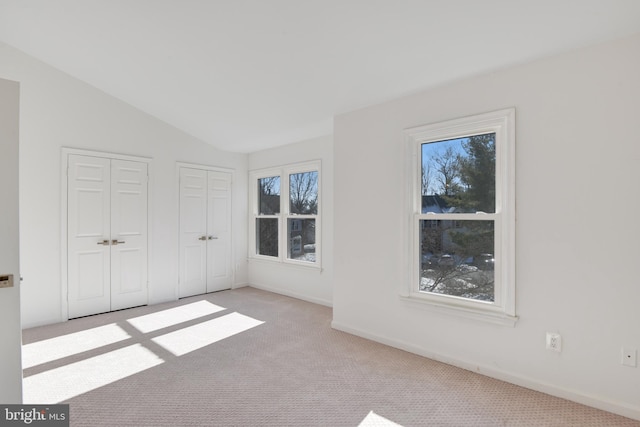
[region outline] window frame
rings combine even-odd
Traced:
[[[278,258],[282,252],[281,253],[280,240],[280,218],[282,206],[282,200],[283,196],[282,187],[282,177],[279,170],[266,170],[264,173],[257,175],[254,180],[255,199],[254,218],[252,223],[253,227],[254,249],[256,258],[271,259]],[[256,232],[257,228],[256,224],[258,219],[277,219],[278,229],[277,235],[278,237],[278,244],[277,248],[278,252],[278,256],[274,257],[269,255],[259,254],[257,248],[257,239]],[[280,210],[278,213],[268,214],[262,214],[260,211],[260,203],[258,186],[257,181],[264,178],[270,178],[272,177],[277,177],[280,179],[279,186],[280,184],[279,203]]]
[[[471,116],[405,129],[406,167],[406,178],[407,212],[405,224],[407,240],[405,252],[408,263],[407,275],[399,293],[406,301],[424,303],[440,311],[513,326],[517,320],[515,302],[515,124],[515,108],[510,108],[492,112]],[[496,261],[494,289],[494,301],[490,302],[455,296],[419,291],[420,275],[420,220],[488,220],[494,222],[494,257]],[[496,192],[495,213],[422,213],[421,174],[422,161],[421,152],[422,144],[459,138],[495,132],[496,161],[495,168]]]
[[[249,230],[249,254],[251,259],[315,269],[321,269],[321,238],[322,234],[321,222],[322,198],[321,179],[322,175],[320,159],[307,162],[285,165],[278,167],[250,171],[249,175],[251,196],[250,201],[251,216]],[[289,258],[288,249],[288,219],[315,219],[315,251],[316,257],[315,262],[305,261]],[[318,205],[316,214],[297,214],[291,213],[290,200],[290,174],[317,172],[317,189]],[[256,220],[260,218],[278,218],[278,257],[262,255],[257,252]],[[265,215],[259,213],[259,200],[258,179],[280,176],[280,210],[279,214]]]

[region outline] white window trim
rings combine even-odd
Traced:
[[[321,160],[285,165],[280,167],[255,170],[249,172],[250,190],[250,209],[251,215],[249,227],[249,258],[255,260],[321,270],[322,250],[321,238],[322,234],[322,183]],[[312,262],[289,259],[287,255],[287,222],[288,218],[307,219],[316,219],[316,261]],[[314,215],[290,214],[289,187],[289,175],[299,173],[316,171],[318,175],[318,213]],[[262,178],[280,176],[280,213],[272,215],[259,215],[257,180]],[[274,257],[258,254],[256,250],[256,218],[273,218],[278,219],[278,256]]]
[[[515,305],[515,108],[501,110],[407,129],[404,131],[406,143],[406,180],[405,191],[406,199],[405,234],[407,242],[405,246],[406,277],[401,286],[400,293],[401,298],[413,305],[426,306],[437,311],[495,323],[513,326],[517,320]],[[493,220],[495,225],[496,269],[495,302],[487,302],[452,296],[429,293],[419,291],[419,219],[437,219],[476,220],[484,218]],[[444,214],[430,215],[421,213],[421,184],[420,179],[421,157],[421,144],[487,133],[496,133],[496,213],[460,214]]]

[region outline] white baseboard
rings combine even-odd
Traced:
[[[287,296],[313,303],[329,307],[332,307],[332,301],[328,301],[323,299],[312,297],[302,294],[266,285],[258,284],[254,283],[250,283],[248,286],[263,290],[270,292]]]
[[[236,289],[249,286],[249,283],[247,282],[243,282],[241,283],[237,283],[233,284],[231,289]]]
[[[432,352],[414,345],[390,338],[373,334],[335,321],[331,323],[332,328],[354,335],[407,351],[437,361],[461,368],[493,378],[557,397],[561,398],[640,421],[640,406],[636,406],[609,400],[586,394],[576,390],[567,389],[519,375],[486,366],[481,366],[471,362]]]

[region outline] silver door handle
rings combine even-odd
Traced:
[[[111,241],[112,246],[113,245],[123,244],[126,242],[124,241],[119,241],[115,239]]]
[[[213,240],[218,239],[218,237],[212,236],[208,236],[208,240]]]
[[[97,242],[98,245],[103,245],[107,246],[111,244],[110,243],[109,240],[104,240],[101,242]]]
[[[197,239],[203,241],[207,240],[207,236],[202,236]]]

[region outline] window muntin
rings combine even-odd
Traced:
[[[515,237],[515,187],[514,182],[515,110],[509,109],[405,130],[410,163],[408,170],[411,215],[408,223],[410,270],[403,295],[414,300],[433,304],[440,309],[506,324],[515,321]],[[434,174],[439,169],[440,177]]]
[[[320,161],[303,164],[293,165],[267,171],[255,171],[251,173],[255,197],[252,198],[254,217],[253,227],[254,257],[282,262],[319,267],[320,227]]]

